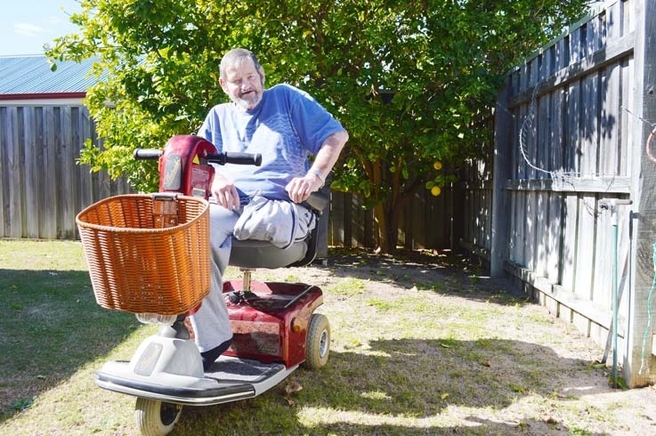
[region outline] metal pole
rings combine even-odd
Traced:
[[[613,266],[613,291],[612,295],[613,301],[613,317],[612,321],[613,337],[613,387],[618,388],[618,358],[617,353],[618,343],[617,345],[618,337],[618,283],[617,279],[618,275],[618,256],[617,252],[618,242],[618,226],[617,211],[611,211],[611,217],[613,232],[613,247],[614,253]]]
[[[618,332],[618,314],[619,310],[618,291],[618,207],[621,205],[628,205],[632,204],[632,200],[626,200],[613,198],[611,199],[603,199],[598,202],[602,209],[609,209],[611,215],[612,235],[613,253],[612,306],[612,323],[611,327],[612,335],[612,353],[613,357],[612,368],[612,384],[616,389],[618,386]]]

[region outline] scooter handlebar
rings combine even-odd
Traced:
[[[136,160],[156,160],[160,158],[163,154],[163,150],[159,149],[143,149],[137,148],[139,149],[135,149],[133,155]]]
[[[262,162],[262,155],[258,153],[256,154],[251,153],[231,152],[226,152],[207,156],[207,161],[218,163],[223,165],[226,164],[249,165],[260,166]]]
[[[203,157],[208,162],[216,163],[222,165],[228,164],[249,165],[260,166],[262,162],[262,155],[258,153],[257,154],[236,152],[223,152],[225,153],[209,154]],[[134,150],[133,156],[137,160],[157,160],[163,155],[164,151],[160,149],[143,149],[139,148]]]

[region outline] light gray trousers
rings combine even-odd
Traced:
[[[195,336],[195,342],[201,352],[209,351],[226,341],[232,338],[232,333],[227,309],[222,292],[222,277],[228,265],[232,243],[232,236],[234,227],[239,217],[239,213],[230,210],[211,202],[210,207],[210,236],[211,258],[211,287],[210,292],[203,300],[200,308],[190,319]]]

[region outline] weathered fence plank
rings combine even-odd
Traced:
[[[58,201],[61,213],[61,222],[67,223],[71,222],[75,222],[75,214],[81,209],[76,209],[77,189],[79,183],[73,184],[73,178],[77,172],[76,159],[81,148],[80,142],[73,146],[73,134],[72,111],[74,110],[68,107],[60,109],[60,118],[62,135],[59,139],[60,155],[60,160],[63,164],[57,168],[61,170],[59,175],[58,192],[57,198],[63,201]],[[75,227],[63,226],[62,233],[57,237],[60,239],[74,239],[75,235]]]
[[[25,156],[25,161],[22,167],[25,168],[24,187],[25,191],[25,204],[32,205],[39,204],[41,175],[41,169],[38,160],[39,151],[38,151],[35,133],[37,132],[34,117],[30,117],[23,111],[20,118],[19,125],[22,131],[20,137],[25,144],[24,152]],[[27,237],[32,238],[38,238],[39,230],[39,221],[40,217],[38,208],[31,208],[31,210],[25,212]]]
[[[550,282],[559,283],[560,277],[559,267],[562,250],[562,239],[561,231],[564,226],[562,221],[563,217],[562,207],[563,201],[560,195],[556,193],[548,193],[548,199],[549,203],[548,205],[547,226],[548,230],[547,235],[546,262],[544,275]]]
[[[561,253],[561,279],[560,283],[564,289],[574,289],[575,279],[575,267],[578,220],[578,196],[573,194],[571,195],[565,195],[565,208],[563,215],[565,222],[563,228],[563,243]]]
[[[54,107],[44,107],[39,110],[35,108],[36,112],[41,114],[44,120],[43,129],[40,134],[43,140],[43,193],[42,202],[40,206],[40,215],[44,217],[41,221],[42,224],[40,237],[46,239],[56,239],[58,234],[57,207],[56,185],[57,181],[56,170],[58,163],[55,144],[56,125],[55,122]]]
[[[5,125],[5,137],[8,141],[7,146],[3,147],[5,162],[5,168],[7,171],[7,183],[2,185],[5,190],[5,202],[4,206],[7,218],[5,222],[5,233],[11,237],[22,237],[23,207],[15,207],[23,205],[20,199],[21,180],[20,177],[20,150],[14,139],[18,137],[18,116],[16,108],[7,110],[7,122]]]

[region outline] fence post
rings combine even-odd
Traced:
[[[656,118],[656,22],[654,18],[656,11],[656,0],[645,0],[644,3],[636,2],[636,22],[645,27],[636,29],[635,68],[637,75],[634,81],[635,91],[635,107],[632,111],[642,116],[633,121],[635,136],[635,155],[641,156],[634,164],[632,169],[635,186],[631,189],[637,193],[638,228],[634,235],[636,242],[635,264],[632,268],[635,272],[635,278],[632,285],[626,336],[626,353],[623,364],[623,377],[628,387],[639,387],[653,382],[654,356],[653,344],[656,318],[653,314],[656,309],[656,297],[653,283],[656,272],[654,262],[656,235],[656,162],[653,158],[656,147],[652,140],[649,156],[646,146]]]
[[[492,226],[490,261],[490,277],[502,277],[504,273],[504,264],[507,253],[508,239],[508,221],[509,213],[506,186],[507,181],[510,177],[512,150],[512,139],[510,135],[512,131],[512,115],[508,110],[508,98],[511,84],[507,83],[505,87],[499,93],[495,111],[493,173]]]

